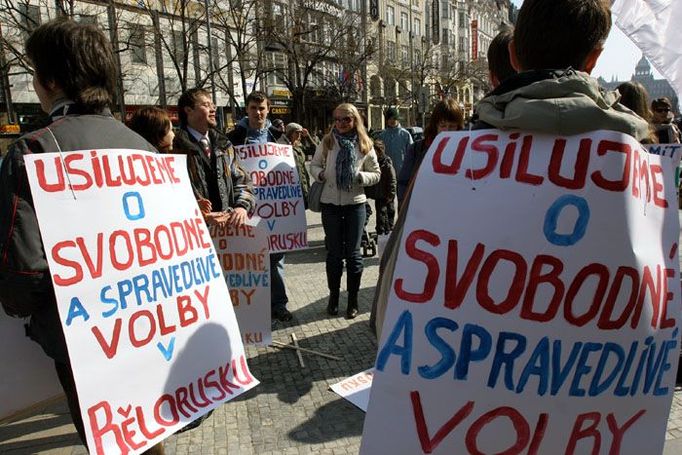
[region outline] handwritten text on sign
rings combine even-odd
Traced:
[[[269,253],[267,246],[266,228],[261,225],[253,226],[244,224],[236,228],[227,224],[225,227],[211,226],[210,231],[218,256],[218,260],[225,276],[231,299],[239,325],[243,343],[249,345],[269,345],[272,340],[271,327],[270,292],[270,268]]]
[[[302,192],[291,145],[267,143],[265,144],[252,144],[236,147],[236,151],[244,167],[252,180],[257,201],[254,215],[259,217],[266,222],[268,245],[270,252],[280,252],[307,248],[307,227]]]
[[[648,154],[631,137],[611,132],[563,138],[496,131],[439,135],[423,161],[409,206],[392,283],[363,438],[362,453],[660,453],[671,401],[679,348],[679,296],[678,231],[673,160]],[[433,194],[453,195],[435,203]],[[388,430],[396,437],[386,440]]]
[[[186,170],[185,157],[124,150],[69,152],[63,158],[58,154],[26,155],[27,170],[69,352],[90,449],[98,453],[139,453],[220,404],[235,397],[258,384],[247,368],[239,331],[224,280],[208,230],[194,199]]]

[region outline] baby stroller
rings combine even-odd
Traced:
[[[369,221],[370,217],[373,212],[370,205],[367,201],[365,204],[366,212],[367,212],[361,240],[362,256],[365,257],[371,257],[377,254],[377,240],[378,236],[376,232],[369,232],[367,228]]]

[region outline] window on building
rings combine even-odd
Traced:
[[[403,31],[408,31],[409,26],[409,22],[408,15],[406,12],[401,12],[400,17],[400,26]]]
[[[442,2],[441,0],[441,8],[440,6],[441,12],[441,17],[444,19],[448,19],[449,17],[450,6],[448,1],[447,0],[443,0]]]
[[[447,45],[449,44],[449,36],[450,34],[448,29],[447,28],[443,28],[441,37],[442,39],[442,44]]]
[[[386,19],[387,25],[392,26],[390,25],[395,25],[395,10],[393,6],[388,5],[387,7],[386,5]]]
[[[384,86],[384,91],[385,97],[389,100],[393,100],[396,96],[396,83],[395,79],[389,78],[388,77],[385,81]]]
[[[459,12],[459,17],[458,21],[459,25],[459,28],[465,28],[466,26],[466,17],[465,12]]]
[[[277,3],[272,3],[273,22],[273,26],[281,30],[285,30],[285,22],[284,5]]]
[[[387,59],[391,62],[395,62],[396,56],[396,43],[392,41],[388,41],[387,44]]]
[[[464,36],[460,36],[458,41],[458,51],[462,53],[466,51],[466,39]]]
[[[449,63],[448,56],[447,54],[443,54],[441,57],[441,70],[445,71],[449,69]]]
[[[214,70],[220,69],[221,65],[221,58],[220,60],[221,50],[220,41],[217,37],[213,37],[211,43],[211,49],[213,60]]]
[[[404,66],[409,65],[410,61],[409,60],[409,47],[406,45],[402,45],[401,48],[401,60]]]
[[[183,33],[180,31],[172,31],[172,51],[173,57],[177,63],[181,64],[185,58],[186,45]]]
[[[131,24],[130,41],[131,59],[132,63],[143,64],[147,63],[145,35],[145,30],[141,25],[135,24]]]
[[[422,34],[421,27],[421,20],[417,18],[415,18],[413,27],[414,27],[413,31],[416,36],[420,36]]]
[[[278,73],[280,74],[286,70],[286,54],[278,52],[273,52],[269,54],[268,59],[271,67],[275,71],[270,72],[268,76],[268,83],[271,85],[283,85]]]
[[[21,2],[18,6],[22,26],[24,27],[26,34],[30,34],[31,32],[41,24],[40,7],[36,5],[29,5]]]
[[[415,50],[414,52],[414,56],[415,64],[417,65],[421,65],[422,63],[422,54],[420,50]]]

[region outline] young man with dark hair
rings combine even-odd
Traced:
[[[57,374],[66,396],[71,416],[83,445],[86,441],[71,365],[61,324],[51,278],[27,178],[24,156],[28,154],[114,148],[154,151],[153,146],[113,117],[108,107],[113,97],[116,74],[116,65],[112,48],[101,30],[95,26],[81,24],[65,19],[60,19],[41,25],[31,34],[26,43],[27,56],[34,67],[33,84],[43,110],[50,115],[52,122],[48,127],[26,134],[12,145],[0,169],[0,249],[0,302],[16,314],[30,318],[27,328],[28,336],[41,345],[46,354],[54,360]],[[162,444],[156,444],[148,453],[163,453]]]
[[[276,143],[283,133],[276,129],[267,118],[270,106],[270,99],[262,92],[256,91],[248,95],[245,101],[247,114],[228,135],[230,139],[235,145],[271,143]],[[293,316],[286,308],[288,301],[284,279],[284,269],[285,257],[284,253],[270,253],[271,314],[274,319],[285,322],[292,320]]]
[[[239,162],[231,143],[227,137],[215,129],[216,125],[216,110],[208,92],[200,88],[194,88],[183,93],[178,100],[178,109],[180,121],[180,128],[176,133],[173,146],[174,152],[187,154],[187,164],[191,182],[197,198],[208,202],[209,211],[204,216],[208,224],[230,224],[238,226],[246,222],[247,214],[254,206],[255,201],[251,181]]]
[[[506,27],[497,34],[491,42],[488,49],[487,56],[490,84],[491,83],[493,89],[500,85],[500,83],[518,73],[511,64],[509,53],[509,44],[513,38],[513,27]]]
[[[606,129],[627,133],[639,140],[649,136],[648,124],[618,102],[619,96],[616,92],[607,92],[600,88],[597,80],[590,76],[602,51],[611,26],[611,15],[609,5],[605,0],[525,0],[519,12],[513,38],[509,45],[510,58],[512,65],[519,73],[502,82],[493,92],[478,103],[477,110],[481,121],[490,126],[503,129],[517,129],[563,135],[572,135],[600,129]]]

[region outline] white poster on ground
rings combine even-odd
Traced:
[[[330,386],[331,390],[343,398],[347,400],[366,413],[369,401],[373,374],[373,369],[368,369]]]
[[[631,137],[610,131],[567,137],[486,131],[439,134],[422,162],[407,213],[379,346],[361,449],[361,454],[492,454],[658,454],[662,452],[679,354],[680,293],[677,197],[673,180],[677,163],[668,157],[649,154]]]
[[[37,154],[25,156],[27,171],[74,374],[90,453],[140,453],[210,410],[254,387],[258,382],[249,372],[237,323],[211,237],[195,201],[186,170],[185,156],[156,154],[127,150],[100,150],[63,154]]]
[[[261,223],[255,226],[246,223],[238,228],[230,226],[219,227],[214,225],[209,228],[217,251],[218,260],[223,271],[242,336],[242,340],[245,345],[269,345],[272,340],[270,296],[270,264],[266,228]]]
[[[268,246],[271,253],[291,251],[307,248],[307,225],[302,191],[291,145],[268,143],[265,144],[252,144],[235,147],[236,152],[242,164],[252,181],[257,202],[252,216],[259,217],[266,230]]]

